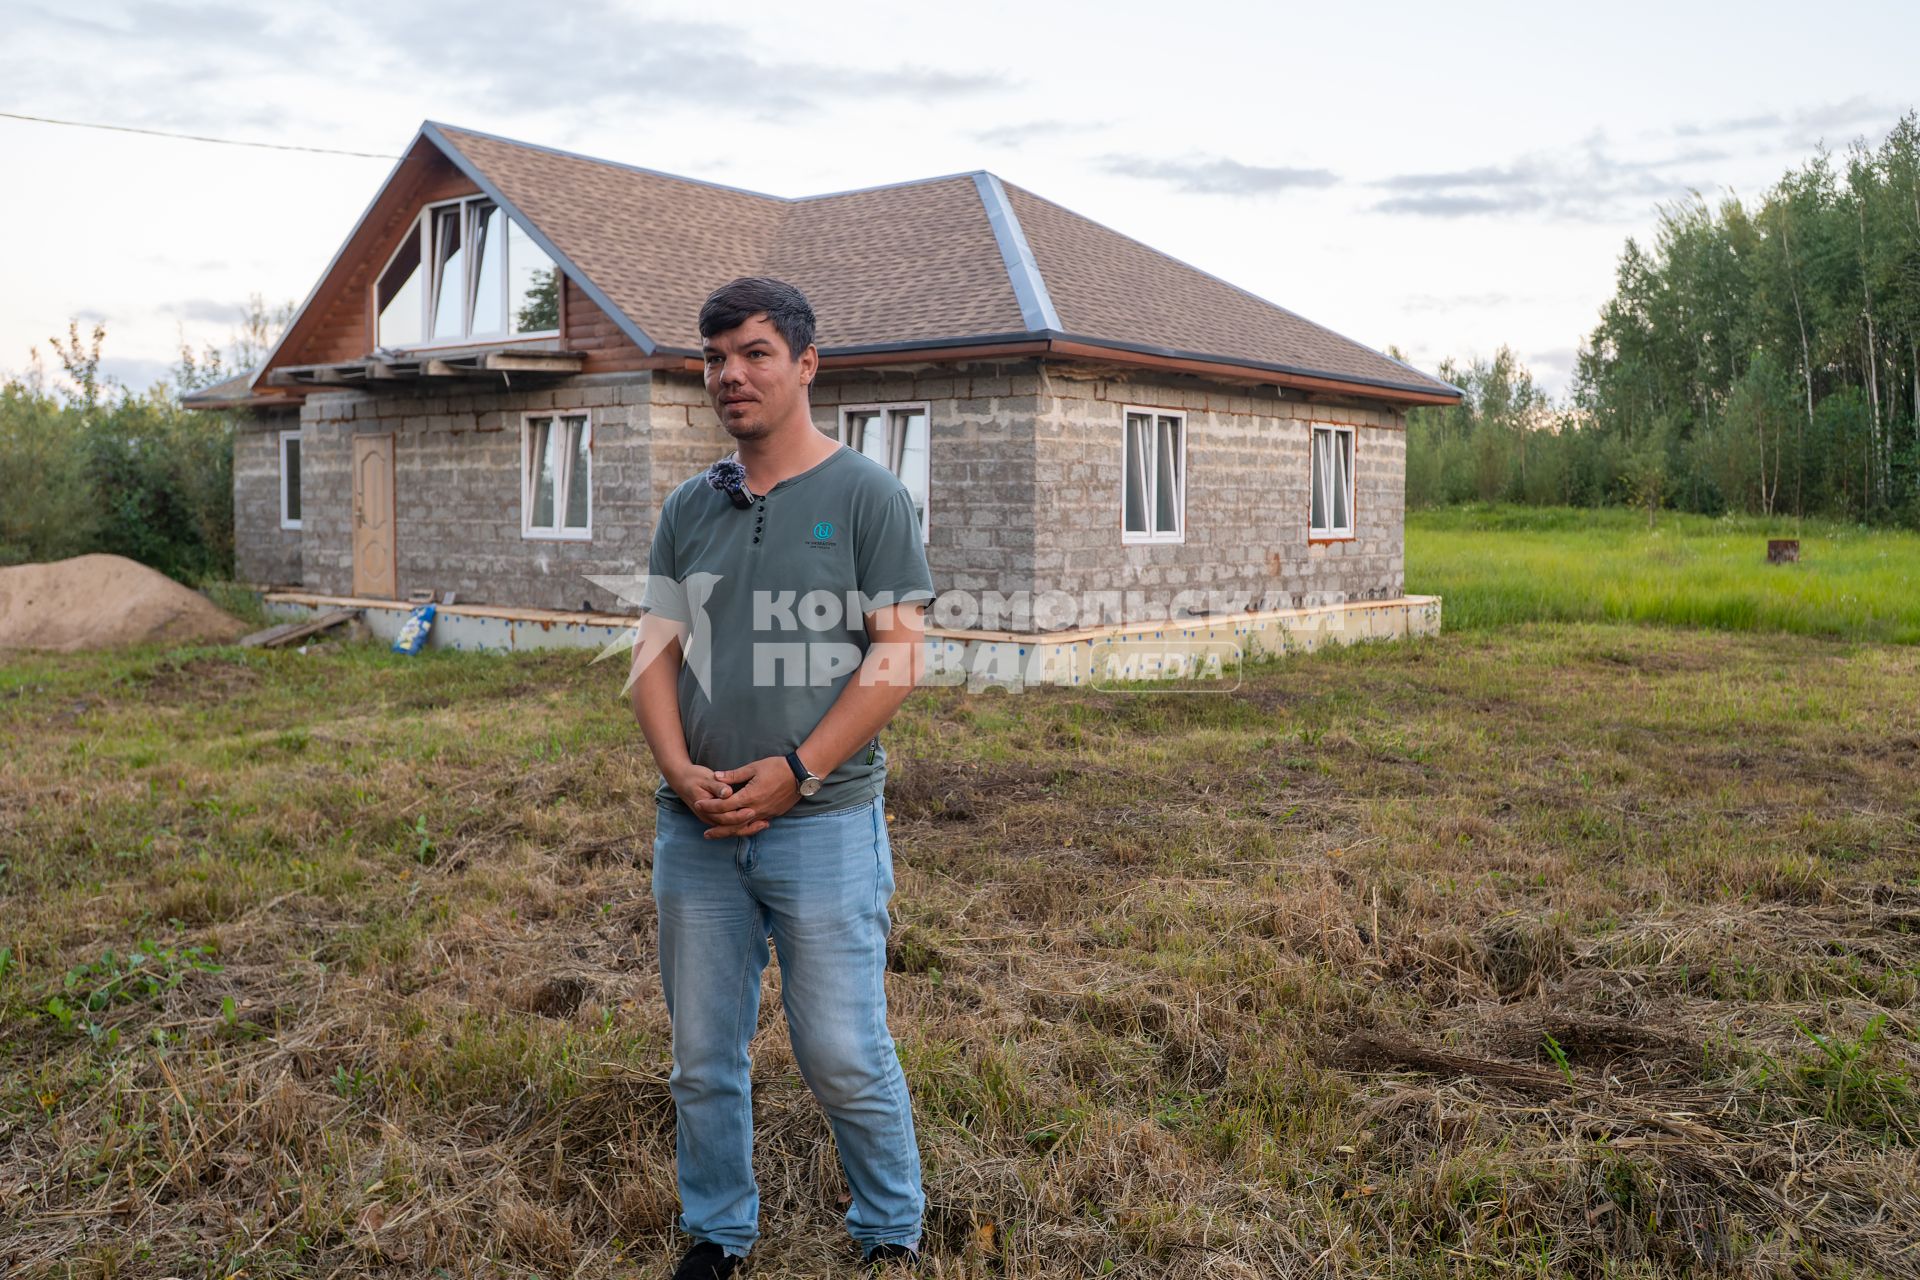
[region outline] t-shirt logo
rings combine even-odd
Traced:
[[[813,527],[813,535],[816,540],[825,541],[832,537],[834,530],[832,523],[827,521],[819,521]]]

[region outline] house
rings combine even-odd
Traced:
[[[643,570],[655,515],[673,486],[731,450],[705,398],[695,316],[707,292],[736,275],[774,275],[801,286],[818,312],[821,366],[813,400],[817,426],[893,466],[915,495],[940,600],[932,621],[955,650],[1061,648],[1165,631],[1170,610],[1186,634],[1247,636],[1274,648],[1291,636],[1399,634],[1438,627],[1438,601],[1403,594],[1404,410],[1458,400],[1457,389],[984,171],[798,199],[774,197],[427,122],[416,136],[258,371],[189,398],[197,407],[245,410],[235,454],[236,572],[289,610],[345,598],[377,604],[429,593],[503,624],[560,611],[616,628],[634,606],[591,579]]]

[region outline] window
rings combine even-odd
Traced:
[[[375,286],[377,346],[398,348],[557,332],[559,325],[559,274],[552,260],[498,205],[480,196],[427,207],[396,249]]]
[[[280,528],[297,530],[302,528],[301,479],[301,445],[300,432],[296,431],[282,431],[279,435],[280,478]]]
[[[1354,431],[1347,427],[1315,426],[1311,432],[1311,505],[1310,538],[1350,538],[1354,536],[1353,505]]]
[[[840,441],[887,467],[905,484],[914,502],[924,543],[927,539],[930,478],[929,412],[926,404],[891,404],[842,407],[840,419]]]
[[[1180,542],[1184,536],[1184,415],[1157,410],[1130,408],[1125,410],[1125,436],[1123,456],[1123,542]]]
[[[591,433],[589,419],[584,415],[529,415],[523,425],[523,537],[582,539],[591,537]]]

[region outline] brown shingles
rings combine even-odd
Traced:
[[[964,176],[794,202],[773,255],[766,261],[766,273],[791,281],[808,294],[820,319],[822,347],[963,338],[1022,332],[1022,316],[972,178]]]
[[[1451,387],[1029,192],[1009,184],[1005,187],[1065,331],[1073,334],[1196,355],[1208,355],[1401,386],[1450,391]]]
[[[697,309],[711,289],[737,275],[768,274],[792,281],[809,295],[820,318],[822,348],[990,337],[1021,332],[1026,328],[995,237],[971,175],[791,201],[706,184],[443,127],[440,132],[551,240],[608,299],[660,347],[695,351]],[[1444,384],[1019,188],[1005,187],[1065,329],[1074,336],[1399,386],[1452,391]]]

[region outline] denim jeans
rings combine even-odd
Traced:
[[[882,799],[830,812],[775,818],[764,832],[742,839],[707,840],[699,818],[662,805],[658,813],[652,884],[658,913],[661,974],[674,1035],[670,1087],[677,1109],[676,1143],[682,1230],[743,1256],[758,1236],[759,1196],[752,1169],[752,1107],[748,1045],[756,1027],[770,935],[779,959],[783,1005],[794,1054],[803,1077],[828,1114],[852,1196],[846,1227],[862,1248],[889,1242],[918,1248],[924,1204],[919,1160],[906,1084],[887,1026],[883,979],[893,877]]]

